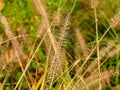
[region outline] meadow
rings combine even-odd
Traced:
[[[0,0],[0,90],[120,90],[120,29],[120,0],[58,0]]]

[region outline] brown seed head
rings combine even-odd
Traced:
[[[91,8],[96,8],[99,2],[97,1],[99,0],[91,0]]]
[[[120,12],[118,12],[111,20],[111,25],[112,27],[116,27],[120,21]]]

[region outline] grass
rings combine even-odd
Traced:
[[[112,0],[87,0],[89,1],[81,0],[27,0],[0,0],[0,8],[1,12],[0,19],[1,23],[0,24],[0,90],[119,90],[120,86],[120,39],[119,41],[120,36],[119,25],[120,21],[119,0],[114,1]]]

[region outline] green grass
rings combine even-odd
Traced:
[[[120,83],[120,47],[119,49],[120,41],[120,37],[119,22],[116,21],[120,19],[120,14],[116,17],[115,17],[119,12],[120,4],[119,0],[114,1],[112,0],[101,0],[96,7],[92,9],[90,4],[92,0],[44,0],[42,1],[38,0],[34,3],[35,0],[4,0],[4,6],[1,11],[1,15],[7,19],[10,26],[10,30],[13,36],[10,39],[6,31],[5,23],[1,19],[0,28],[0,90],[118,90]],[[20,66],[20,62],[18,60],[22,61],[21,56],[24,61],[23,66],[27,62],[26,67]],[[114,23],[110,22],[112,17],[118,25],[114,27]],[[12,43],[16,40],[18,44],[18,48]],[[96,15],[99,22],[95,22],[95,9],[96,11]],[[47,32],[49,28],[52,32]],[[20,54],[22,51],[23,55]],[[97,27],[94,26],[97,25]]]

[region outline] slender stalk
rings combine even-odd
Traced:
[[[96,34],[96,41],[98,45],[99,36],[98,35],[98,22],[97,24],[98,21],[96,9],[96,6],[94,9],[95,22]],[[97,47],[97,55],[98,67],[98,71],[100,75],[100,59],[99,48],[99,44]],[[99,76],[99,90],[103,89],[101,87],[101,80]]]
[[[19,64],[21,68],[22,72],[24,72],[24,66],[23,68],[24,64],[23,66],[24,63],[26,66],[27,58],[24,58],[24,51],[23,53],[22,49],[19,44],[17,40],[16,39],[12,39],[11,42],[12,42],[15,53],[16,56]],[[5,32],[7,37],[10,38],[14,38],[14,36],[12,32],[11,33],[11,28],[8,22],[6,17],[1,15],[0,16],[1,22],[4,24],[5,28]],[[26,76],[25,74],[24,76],[26,80],[30,90],[31,90],[31,88]]]
[[[51,48],[51,44],[50,44],[48,52],[48,56],[47,56],[45,69],[44,76],[41,87],[41,90],[44,90],[45,79],[47,74],[48,66],[48,62],[50,55]]]
[[[82,65],[79,69],[78,71],[69,84],[66,88],[66,90],[67,90],[67,89],[71,84],[73,81],[77,76],[81,70],[87,62],[93,53],[96,49],[99,44],[105,36],[110,29],[111,28],[111,24],[102,36],[98,41],[98,45],[97,43],[96,45],[92,50]]]
[[[14,90],[16,90],[22,79],[28,69],[28,68],[34,57],[42,43],[46,36],[48,32],[46,32],[44,36],[40,42],[32,56],[29,60],[29,61],[26,66],[23,73],[22,74],[15,87]]]

